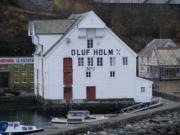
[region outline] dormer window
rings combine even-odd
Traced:
[[[87,48],[93,48],[93,39],[88,39],[87,42]]]

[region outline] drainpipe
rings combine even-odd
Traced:
[[[35,26],[34,23],[32,22],[32,36],[35,36],[37,39],[38,41],[37,45],[41,47],[41,69],[42,69],[42,72],[41,73],[42,73],[42,85],[41,86],[42,86],[42,96],[44,100],[44,68],[43,68],[43,45],[40,44],[39,36],[38,35],[36,35],[36,33],[35,33]],[[37,93],[37,96],[39,93]],[[36,50],[36,51],[38,51]],[[36,52],[37,53],[37,52]]]
[[[41,49],[41,61],[42,75],[42,95],[44,99],[44,72],[43,59],[43,45],[40,45]]]
[[[43,45],[41,45],[39,40],[39,36],[36,36],[38,40],[38,46],[40,46],[41,50],[41,70],[42,80],[41,78],[42,82],[41,84],[42,92],[42,96],[44,100],[44,72],[43,59]]]

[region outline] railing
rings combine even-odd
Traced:
[[[155,98],[153,99],[149,102],[141,103],[125,108],[121,109],[121,113],[134,113],[145,110],[156,107],[162,105],[161,98]]]

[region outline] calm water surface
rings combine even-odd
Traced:
[[[35,125],[38,127],[46,128],[47,129],[53,128],[53,124],[50,121],[50,117],[46,115],[36,111],[18,111],[12,110],[10,111],[0,111],[0,121],[20,121],[22,120],[24,124]]]

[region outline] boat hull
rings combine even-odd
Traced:
[[[39,128],[39,129],[27,131],[22,131],[12,132],[8,132],[0,133],[4,135],[10,135],[8,134],[15,135],[23,135],[32,133],[39,132],[45,130],[43,128]]]
[[[96,115],[97,116],[93,116],[93,117],[88,119],[84,119],[81,121],[77,121],[73,120],[73,121],[63,118],[54,118],[50,121],[57,124],[77,124],[88,123],[97,121],[104,120],[108,119],[108,117],[105,117],[101,115],[100,116]]]

